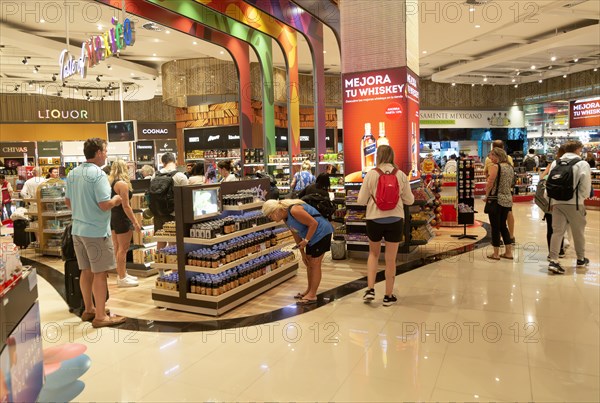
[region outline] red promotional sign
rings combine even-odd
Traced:
[[[406,173],[416,175],[417,170],[419,142],[418,129],[418,102],[419,96],[417,78],[405,67],[357,73],[342,74],[343,86],[344,162],[347,182],[361,182],[363,174],[376,166],[376,148],[382,144],[388,144],[395,150],[396,164]]]
[[[595,99],[580,101],[571,101],[569,110],[570,126],[571,128],[592,127],[596,127],[600,126],[600,97]]]

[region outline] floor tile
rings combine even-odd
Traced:
[[[366,376],[354,373],[341,386],[339,390],[328,400],[340,402],[390,402],[413,401],[429,401],[433,387],[429,385],[424,385],[417,382],[413,384],[412,379],[398,378],[393,380],[380,378],[373,376]]]
[[[572,342],[541,339],[534,343],[527,343],[528,355],[530,366],[547,369],[598,376],[600,375],[600,349],[598,344],[584,344]]]
[[[196,386],[176,381],[170,381],[163,384],[149,393],[138,401],[143,402],[229,402],[235,400],[235,394],[230,393],[210,387],[206,387]],[[202,373],[198,373],[198,378],[202,377]]]
[[[561,371],[532,367],[531,370],[531,381],[534,401],[555,402],[562,402],[566,401],[575,402],[596,402],[600,401],[600,388],[597,376],[592,376]]]

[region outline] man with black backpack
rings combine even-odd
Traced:
[[[535,154],[535,150],[533,149],[529,149],[528,152],[527,156],[524,158],[523,163],[523,167],[525,167],[526,171],[529,172],[535,171],[539,166],[539,157]]]
[[[154,228],[154,232],[162,229],[165,223],[174,220],[174,197],[173,186],[179,186],[188,185],[189,181],[185,174],[177,170],[176,162],[174,154],[167,152],[160,158],[164,167],[158,171],[151,180],[148,192],[149,198],[149,208],[153,214]],[[157,249],[165,248],[166,243],[164,242],[157,242]]]
[[[564,144],[565,154],[559,159],[552,163],[546,184],[546,191],[550,201],[550,208],[552,212],[552,227],[553,231],[550,244],[549,265],[548,269],[551,274],[564,274],[565,270],[558,262],[560,247],[563,236],[568,224],[571,228],[577,256],[576,267],[586,267],[590,262],[585,256],[585,239],[586,213],[583,201],[590,195],[591,185],[591,174],[589,165],[579,157],[583,148],[581,141],[570,141]]]

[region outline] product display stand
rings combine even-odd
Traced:
[[[468,235],[466,232],[467,225],[473,225],[475,213],[474,208],[475,167],[474,161],[467,159],[459,159],[457,163],[458,167],[457,172],[457,184],[458,204],[457,208],[458,214],[458,224],[463,226],[463,234],[451,236],[460,239],[477,239],[477,236],[473,235]]]
[[[251,191],[258,196],[266,194],[270,187],[268,178],[222,183],[218,185],[175,186],[175,209],[176,237],[153,237],[158,241],[175,242],[177,246],[177,263],[160,264],[160,267],[178,273],[176,280],[168,284],[168,287],[157,287],[152,290],[152,297],[156,306],[207,315],[218,316],[234,308],[291,278],[297,274],[298,264],[297,259],[278,266],[275,268],[238,285],[217,295],[207,295],[192,292],[193,278],[199,275],[215,275],[224,274],[234,268],[265,255],[279,250],[291,242],[291,240],[279,241],[276,246],[266,248],[226,264],[209,267],[204,267],[188,264],[189,253],[199,246],[211,246],[238,239],[243,236],[279,226],[282,224],[269,222],[208,239],[191,237],[192,225],[216,219],[213,217],[194,217],[193,209],[194,191],[219,186],[219,200],[223,212],[220,217],[235,216],[247,211],[260,209],[263,202],[255,201],[233,205],[223,205],[223,198],[228,195],[232,195],[241,190]]]
[[[138,277],[148,277],[158,273],[158,269],[152,267],[153,259],[156,252],[156,243],[153,239],[154,231],[153,218],[146,218],[145,213],[148,209],[145,192],[150,183],[150,180],[132,180],[133,194],[131,201],[131,205],[137,220],[141,223],[142,227],[141,232],[133,232],[132,243],[130,247],[131,255],[128,253],[126,266],[129,273]]]
[[[71,221],[71,212],[67,207],[65,203],[65,196],[66,184],[63,180],[57,179],[50,179],[38,186],[35,201],[37,209],[35,213],[27,213],[30,215],[36,215],[38,218],[36,227],[26,229],[26,231],[32,232],[36,232],[38,245],[36,252],[46,255],[61,256],[62,235],[66,227]]]

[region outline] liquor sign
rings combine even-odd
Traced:
[[[35,156],[35,142],[0,142],[0,156],[5,157],[14,157],[23,158],[23,155],[26,154],[30,156]]]
[[[81,110],[60,110],[56,109],[50,110],[46,109],[44,110],[38,110],[38,118],[41,119],[88,119],[88,111],[83,109]]]
[[[139,121],[137,125],[138,129],[138,139],[145,140],[176,139],[176,123],[140,123]]]
[[[570,118],[569,122],[570,128],[593,127],[600,127],[600,97],[593,99],[571,101],[569,110]]]
[[[137,141],[135,146],[136,150],[136,160],[139,162],[145,162],[152,163],[154,159],[155,152],[154,141]]]
[[[167,152],[176,153],[177,151],[177,147],[176,140],[166,140],[162,141],[156,141],[155,144],[156,148],[156,152],[160,154],[167,153]]]
[[[38,148],[38,157],[61,157],[61,143],[57,141],[49,141],[47,142],[37,142]]]
[[[356,73],[348,73],[342,75],[343,90],[344,162],[347,182],[361,182],[363,174],[376,166],[376,152],[378,145],[389,144],[394,150],[397,164],[407,175],[415,165],[411,160],[415,158],[411,152],[411,145],[415,143],[418,153],[418,119],[413,130],[412,138],[408,130],[410,121],[414,123],[414,119],[409,119],[408,113],[418,115],[418,84],[415,76],[411,76],[411,83],[407,86],[407,75],[409,71],[406,67]],[[409,109],[408,99],[412,102]]]
[[[240,149],[241,145],[239,130],[239,126],[234,126],[202,128],[184,129],[184,148],[187,153],[196,150],[231,149]]]
[[[123,24],[118,23],[117,19],[113,16],[111,23],[116,26],[105,32],[101,35],[94,35],[81,44],[81,52],[78,59],[71,55],[68,49],[64,49],[59,56],[60,78],[63,82],[70,77],[79,74],[81,78],[85,78],[87,74],[87,68],[96,66],[101,61],[107,59],[135,43],[135,25],[133,21],[125,19]]]

